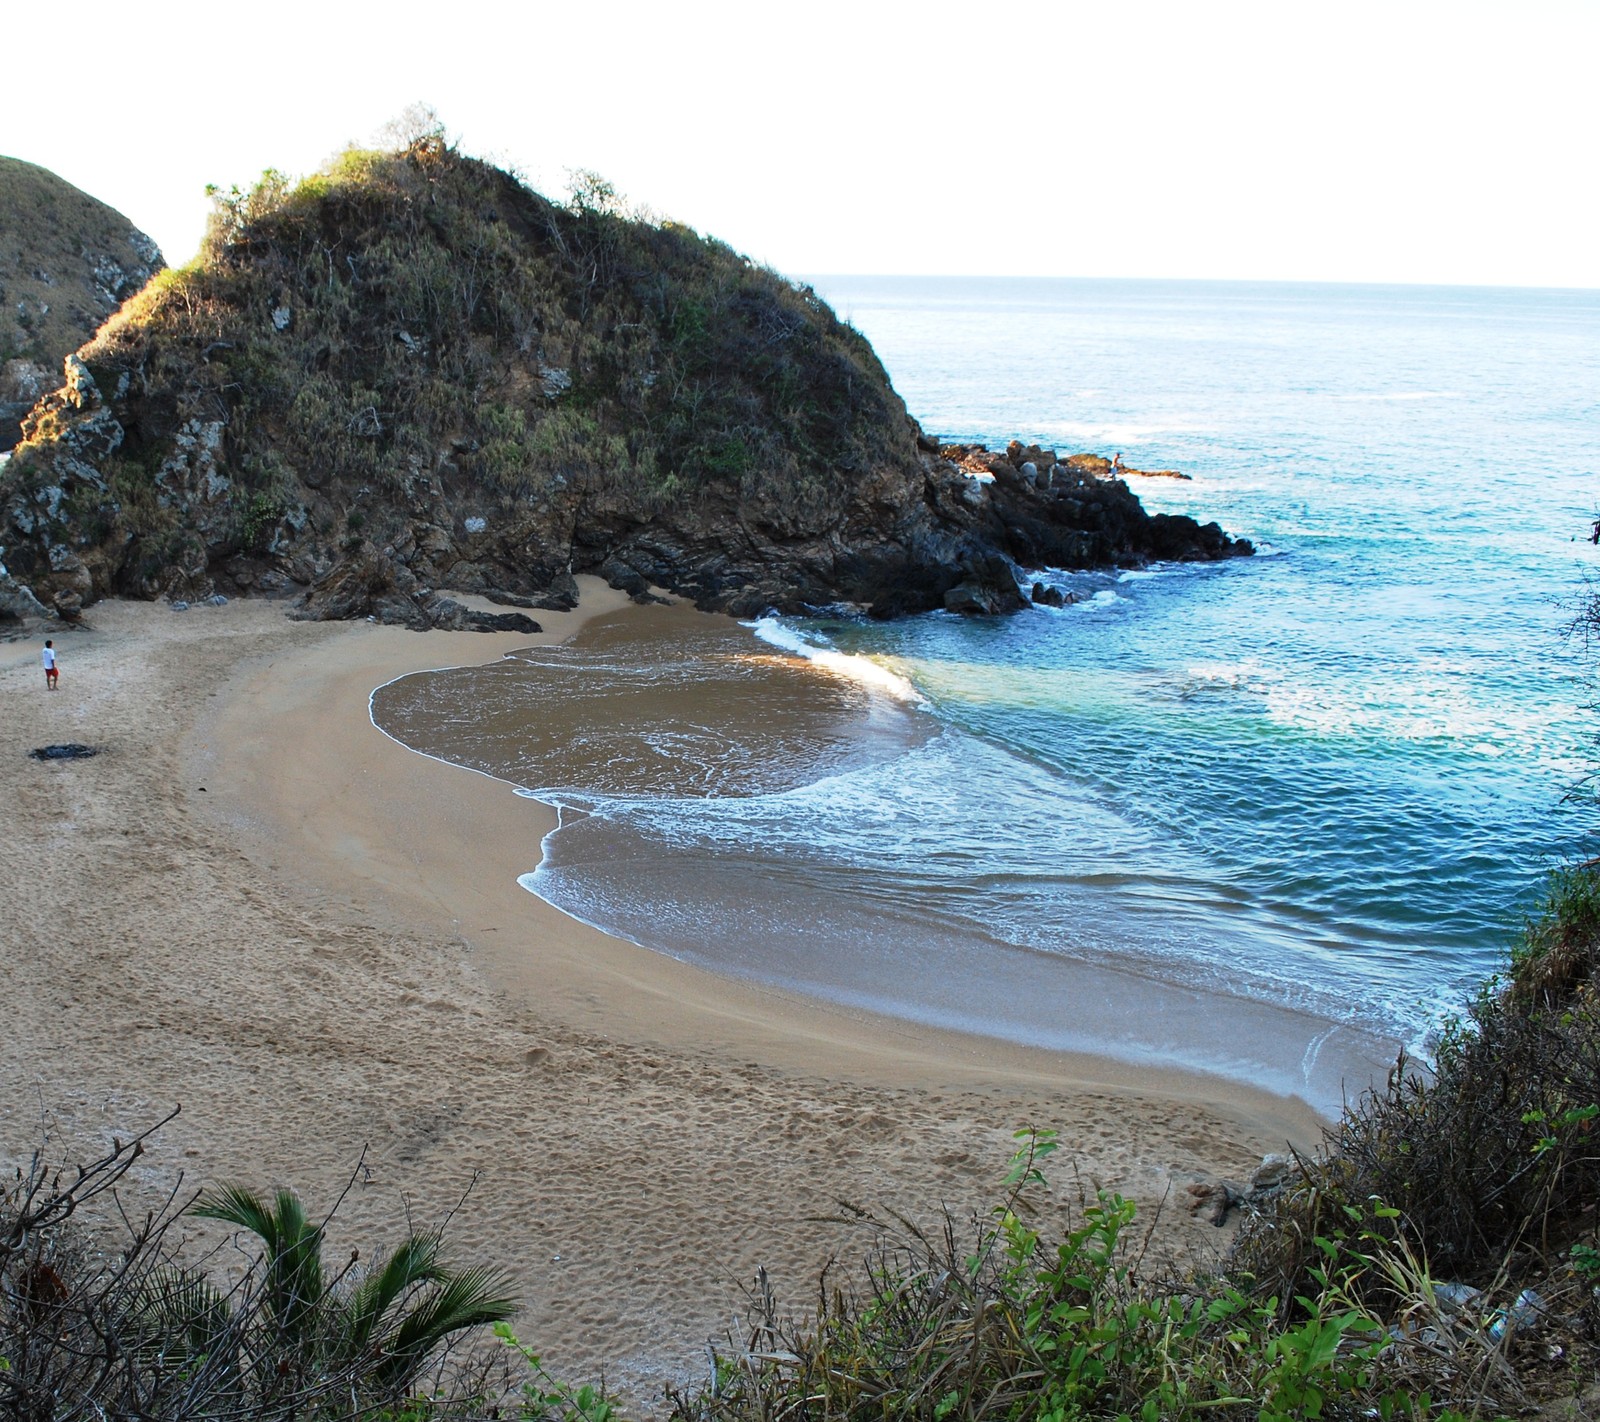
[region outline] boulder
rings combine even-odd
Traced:
[[[464,630],[486,632],[508,631],[531,635],[542,631],[541,625],[522,612],[491,613],[468,608],[452,599],[440,596],[425,597],[419,596],[415,605],[425,619],[427,627],[442,630]],[[408,621],[406,625],[418,625]]]
[[[31,589],[16,582],[0,568],[0,623],[49,620],[50,613],[36,598]]]
[[[980,559],[969,569],[965,578],[944,593],[943,602],[946,610],[971,615],[997,615],[1016,611],[1028,604],[1019,590],[1015,575],[1009,562],[1001,557],[991,555]]]
[[[1281,1154],[1268,1154],[1250,1177],[1247,1195],[1253,1200],[1280,1191],[1293,1181],[1299,1174],[1298,1168],[1289,1156]]]
[[[68,402],[77,409],[84,409],[100,404],[100,392],[87,366],[76,353],[69,353],[64,359],[64,382],[63,391]]]
[[[374,616],[374,600],[388,594],[395,584],[396,572],[393,563],[368,545],[362,544],[313,583],[290,615],[301,620],[342,620]]]
[[[548,579],[545,593],[533,600],[532,607],[548,611],[570,611],[578,605],[578,587],[570,571],[556,574]]]
[[[634,599],[649,592],[649,580],[634,567],[613,556],[602,564],[599,571],[610,587],[627,593]]]
[[[465,626],[469,630],[489,632],[503,632],[508,631],[531,635],[542,632],[542,624],[520,613],[492,614],[470,609]]]
[[[1216,1227],[1221,1227],[1226,1223],[1228,1212],[1241,1200],[1238,1192],[1224,1182],[1216,1181],[1193,1182],[1185,1189],[1189,1197],[1188,1207],[1190,1214]]]
[[[498,588],[489,587],[484,589],[482,595],[489,601],[498,605],[529,609],[538,605],[534,598],[505,591]]]

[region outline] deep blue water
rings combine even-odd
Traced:
[[[816,278],[816,289],[871,339],[913,415],[939,437],[1002,446],[1011,438],[1189,473],[1191,481],[1134,481],[1149,508],[1192,513],[1257,541],[1261,555],[1220,565],[1086,573],[1028,570],[1080,595],[1077,605],[994,620],[933,615],[896,624],[768,622],[753,633],[787,648],[844,654],[903,678],[926,734],[886,758],[750,797],[697,799],[625,794],[585,802],[678,866],[672,875],[611,874],[574,830],[527,883],[568,910],[666,950],[852,1003],[1026,1040],[1163,1057],[1301,1090],[1283,1047],[1190,1041],[1108,1025],[1100,1042],[1082,984],[1051,1000],[1049,963],[1111,965],[1163,987],[1280,1008],[1391,1040],[1414,1043],[1498,965],[1550,864],[1578,849],[1592,816],[1562,798],[1593,761],[1589,678],[1562,630],[1598,551],[1585,540],[1600,497],[1600,293],[1158,282]],[[986,995],[977,984],[1002,959],[1022,974]],[[806,934],[777,927],[803,904]]]

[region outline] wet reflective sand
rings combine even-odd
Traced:
[[[853,857],[851,835],[828,836],[827,815],[856,813],[851,786],[893,769],[900,799],[873,803],[912,834],[920,817],[915,755],[940,733],[933,718],[857,679],[766,647],[744,627],[674,606],[596,622],[569,645],[523,652],[486,667],[416,674],[381,688],[372,701],[377,724],[413,749],[502,778],[564,808],[561,828],[540,846],[531,829],[525,886],[578,919],[680,959],[852,1008],[1035,1046],[1198,1070],[1307,1100],[1325,1111],[1388,1065],[1396,1043],[1321,1014],[1230,994],[1225,986],[1178,977],[1130,937],[1151,927],[1093,922],[1094,897],[1061,898],[1053,911],[1084,919],[1050,927],[1067,951],[1039,951],[1003,935],[931,877],[884,875],[879,864]],[[1104,951],[1121,934],[1127,951]]]

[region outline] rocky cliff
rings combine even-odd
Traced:
[[[630,220],[597,183],[563,206],[429,137],[398,153],[349,152],[326,172],[293,188],[271,173],[255,191],[224,198],[200,259],[160,276],[65,365],[66,382],[26,416],[24,442],[0,478],[0,555],[13,581],[68,615],[101,595],[200,597],[216,591],[294,596],[305,616],[371,616],[423,626],[460,621],[442,586],[521,604],[570,600],[573,572],[596,571],[642,595],[653,584],[736,614],[850,603],[881,616],[945,606],[995,612],[1022,605],[1014,565],[1070,567],[1232,555],[1250,548],[1188,518],[1148,516],[1121,481],[1043,450],[942,450],[912,422],[867,342],[813,294],[683,226]]]
[[[30,406],[59,384],[63,358],[87,341],[124,300],[138,292],[165,263],[157,246],[118,212],[41,167],[15,159],[0,156],[0,450],[10,449],[20,436],[20,420]]]

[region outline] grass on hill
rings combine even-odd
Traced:
[[[0,157],[0,365],[16,357],[41,365],[59,380],[62,358],[88,340],[116,306],[105,300],[94,268],[107,256],[126,269],[160,266],[160,256],[152,243],[143,250],[155,260],[147,262],[128,242],[134,226],[122,214],[41,167],[15,158]],[[104,272],[114,283],[120,274],[108,267]],[[133,292],[113,292],[118,298]]]
[[[375,543],[398,535],[426,501],[470,489],[503,524],[558,525],[578,497],[626,525],[658,508],[694,500],[719,502],[769,526],[824,524],[838,512],[841,481],[883,464],[913,464],[915,431],[869,344],[816,296],[690,228],[629,217],[607,185],[588,175],[567,205],[551,202],[490,165],[462,156],[431,132],[395,153],[353,149],[300,183],[270,171],[249,191],[217,192],[211,229],[194,263],[163,272],[103,330],[84,356],[102,391],[133,387],[118,408],[127,439],[102,465],[144,564],[175,561],[174,541],[188,536],[154,482],[175,430],[221,421],[237,548],[245,553],[295,504],[330,538],[354,511]],[[47,420],[36,428],[35,444],[53,437]]]

